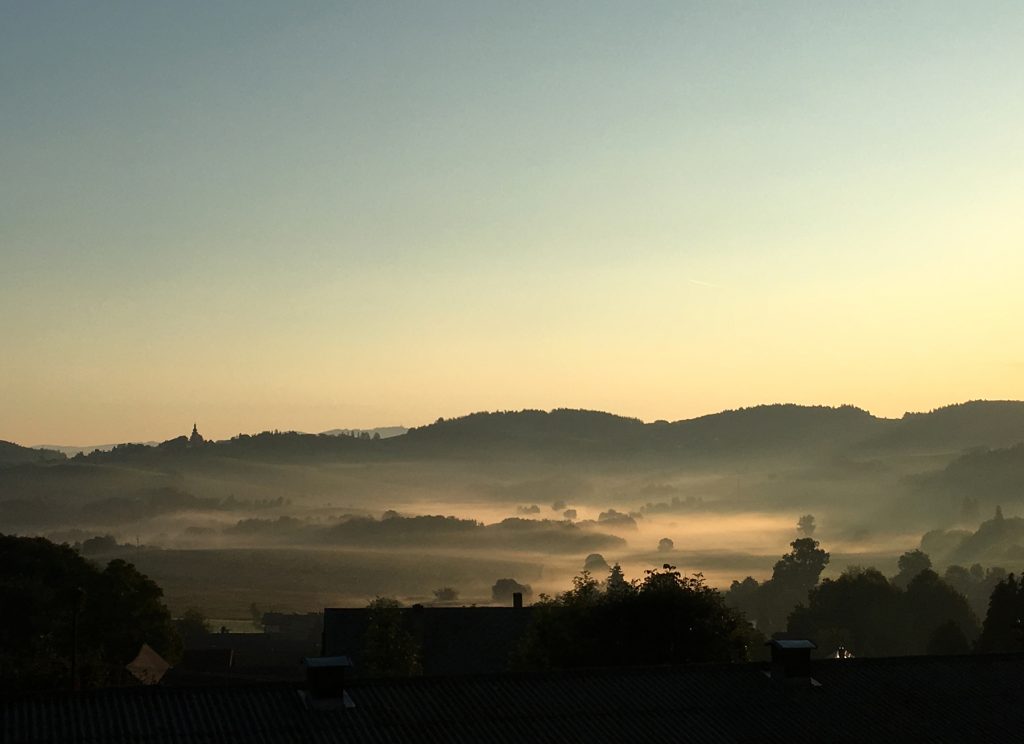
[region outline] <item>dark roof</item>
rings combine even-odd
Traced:
[[[232,667],[234,651],[230,648],[186,648],[177,667],[188,671],[205,672],[217,672],[227,670]]]
[[[300,668],[303,658],[320,655],[321,637],[307,639],[287,637],[277,633],[214,633],[188,642],[187,650],[218,649],[231,649],[233,653],[232,666],[237,667],[266,667],[271,666]]]
[[[771,681],[762,664],[714,665],[471,677],[429,677],[401,680],[357,680],[348,686],[354,710],[307,711],[295,687],[202,688],[121,688],[83,694],[27,698],[0,704],[0,742],[191,742],[365,742],[398,741],[436,742],[755,741],[1014,741],[1024,728],[1024,655],[995,655],[812,661],[813,675],[821,687]]]
[[[416,606],[399,610],[407,627],[419,644],[421,665],[426,675],[448,675],[498,673],[508,670],[510,655],[518,648],[533,615],[531,607],[432,607]],[[322,655],[346,655],[352,659],[356,676],[360,674],[364,638],[370,614],[367,608],[327,608],[324,612],[324,625]]]
[[[800,639],[773,639],[765,644],[783,650],[813,650],[817,649],[817,645],[810,640]]]
[[[304,659],[305,666],[312,668],[350,668],[352,665],[350,658],[343,656],[331,656],[329,657],[313,657]]]

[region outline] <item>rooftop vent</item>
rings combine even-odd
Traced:
[[[350,659],[345,656],[334,656],[330,657],[317,657],[303,659],[306,672],[306,688],[299,693],[306,707],[313,710],[338,710],[356,707],[346,691],[344,683],[346,670],[352,667]]]
[[[771,670],[769,675],[773,680],[801,684],[820,686],[818,682],[810,677],[810,653],[818,647],[812,641],[803,639],[783,640],[775,639],[765,644],[771,647]]]

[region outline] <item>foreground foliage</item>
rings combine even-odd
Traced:
[[[144,642],[173,663],[180,653],[181,643],[158,585],[122,559],[113,560],[102,570],[67,545],[57,545],[45,539],[0,535],[0,694],[72,686],[71,670],[75,619],[77,615],[77,675],[80,686],[91,687],[121,682],[125,664],[133,659]]]

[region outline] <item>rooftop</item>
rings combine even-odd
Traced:
[[[200,742],[541,741],[831,741],[1012,741],[1024,730],[1024,654],[812,661],[814,677],[822,686],[795,687],[771,681],[763,664],[714,665],[524,674],[353,681],[345,687],[357,707],[349,710],[313,711],[305,709],[295,686],[206,688],[118,688],[82,694],[29,697],[0,703],[0,742]]]

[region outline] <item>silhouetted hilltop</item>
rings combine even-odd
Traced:
[[[265,432],[219,441],[192,441],[184,435],[154,446],[128,444],[76,457],[75,462],[153,464],[221,458],[274,461],[375,460],[537,456],[548,460],[573,457],[624,458],[640,456],[678,460],[690,458],[724,459],[782,455],[809,456],[918,452],[954,454],[975,446],[1004,447],[1024,441],[1024,402],[976,401],[894,419],[880,418],[853,406],[828,407],[778,404],[739,409],[673,422],[659,421],[647,424],[640,420],[597,411],[568,409],[479,412],[412,429],[403,435],[376,439],[366,435],[307,434],[296,432]],[[47,460],[46,454],[7,444],[27,462]]]
[[[108,444],[91,445],[85,446],[44,444],[36,445],[34,449],[43,449],[56,451],[62,453],[69,458],[81,453],[87,454],[96,450],[104,451],[108,451],[120,445],[122,443],[106,443]],[[160,442],[152,441],[132,444],[143,444],[147,446],[156,446]]]
[[[882,450],[899,449],[959,451],[975,447],[1007,447],[1024,441],[1024,401],[987,401],[979,400],[942,407],[926,413],[907,413],[892,426],[864,443],[865,448]]]
[[[389,438],[405,434],[409,430],[405,427],[399,426],[391,426],[389,427],[378,427],[370,429],[332,429],[320,433],[324,435],[341,436],[360,436],[365,435],[371,437],[378,436],[381,438]]]
[[[774,404],[726,411],[693,419],[675,422],[667,427],[669,437],[676,448],[715,452],[729,451],[738,455],[761,450],[792,450],[808,448],[844,447],[873,435],[892,425],[892,420],[876,418],[866,411],[849,405],[837,407]]]
[[[193,443],[184,435],[153,446],[138,444],[121,444],[108,451],[97,451],[77,456],[73,460],[97,463],[115,463],[130,462],[142,464],[159,465],[174,461],[198,461],[222,458],[280,461],[343,458],[352,453],[373,455],[374,446],[383,440],[330,434],[308,434],[297,432],[266,431],[255,435],[241,434],[228,440]]]
[[[24,447],[11,442],[0,440],[0,466],[33,463],[44,463],[64,460],[65,456],[63,453],[53,450]]]
[[[851,406],[835,408],[780,404],[728,411],[673,423],[662,421],[646,424],[639,420],[596,411],[557,409],[550,412],[531,410],[516,412],[476,413],[411,430],[404,440],[408,451],[424,448],[431,450],[530,449],[541,453],[648,454],[693,455],[746,455],[754,453],[845,446],[874,434],[892,423]]]
[[[433,424],[412,429],[403,437],[393,440],[403,452],[463,452],[470,453],[482,450],[532,450],[540,453],[551,452],[553,448],[578,452],[605,451],[648,441],[648,426],[638,419],[596,411],[565,409],[555,409],[550,412],[539,410],[480,412],[453,419],[440,419]]]

